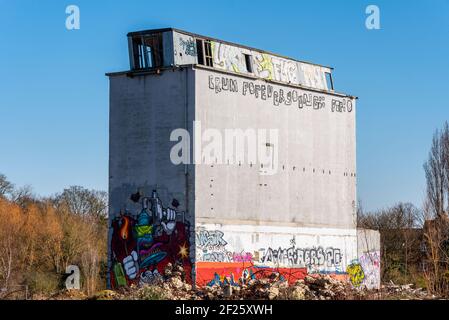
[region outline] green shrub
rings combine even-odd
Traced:
[[[27,283],[31,292],[34,293],[47,294],[45,295],[51,294],[56,292],[62,288],[62,278],[59,274],[52,272],[45,272],[37,271],[29,274],[26,280]]]

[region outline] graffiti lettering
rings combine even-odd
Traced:
[[[326,106],[324,95],[318,95],[310,93],[301,93],[296,89],[286,90],[284,88],[274,89],[273,85],[257,84],[251,81],[243,81],[240,92],[241,92],[243,96],[253,96],[254,98],[263,100],[272,99],[273,105],[278,106],[283,105],[287,106],[294,105],[301,109],[308,107],[314,110],[324,109]],[[220,93],[225,91],[232,92],[239,92],[238,83],[236,79],[224,77],[219,77],[210,75],[208,79],[209,89],[214,90],[215,93]],[[345,112],[343,111],[352,112],[352,102],[349,100],[341,100],[343,101],[332,99],[332,112]]]
[[[341,113],[348,112],[348,113],[352,111],[352,101],[343,99],[344,100],[338,100],[332,99],[331,107],[331,111],[333,112],[337,112]]]
[[[325,72],[330,72],[329,68],[299,62],[255,51],[240,48],[230,45],[218,42],[212,41],[211,45],[213,57],[213,63],[214,67],[220,69],[237,73],[251,74],[266,80],[275,80],[281,82],[307,86],[324,90],[328,89],[325,77]],[[245,55],[249,57],[253,68],[247,69]]]
[[[188,55],[192,56],[196,56],[197,54],[196,46],[194,40],[191,38],[185,40],[181,38],[180,37],[179,42],[180,45],[183,49],[185,54]]]
[[[237,80],[223,77],[219,77],[209,76],[209,88],[216,91],[214,92],[217,93],[223,91],[238,92],[238,89]]]
[[[222,231],[218,230],[211,231],[205,230],[204,229],[199,231],[196,235],[197,246],[202,249],[218,249],[224,247],[227,243],[223,238],[224,234]]]
[[[340,249],[330,248],[325,249],[321,247],[313,248],[297,248],[293,246],[289,248],[281,248],[275,249],[269,248],[265,249],[261,249],[262,253],[260,262],[277,265],[285,265],[297,267],[304,267],[311,268],[324,267],[335,268],[340,266],[342,261],[342,257]]]

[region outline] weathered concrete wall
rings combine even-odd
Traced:
[[[173,32],[173,44],[174,50],[173,52],[176,65],[182,65],[197,64],[197,54],[196,41],[194,37],[176,32]]]
[[[267,176],[267,170],[258,163],[252,163],[246,158],[240,163],[234,159],[227,158],[225,150],[212,164],[197,164],[195,174],[196,196],[195,200],[197,280],[199,284],[211,284],[229,276],[236,282],[242,277],[246,279],[261,272],[275,270],[291,281],[312,273],[328,273],[345,277],[348,266],[358,258],[356,224],[355,100],[347,97],[302,90],[296,87],[285,86],[250,78],[196,69],[196,120],[201,122],[203,132],[210,127],[224,133],[228,128],[251,129],[278,129],[278,135],[277,146],[278,156],[278,169]],[[248,151],[248,144],[243,150]]]
[[[217,164],[196,166],[195,183],[197,189],[195,209],[197,218],[214,223],[231,223],[246,221],[255,221],[259,224],[292,223],[298,226],[353,229],[355,225],[356,205],[355,118],[355,100],[333,95],[301,90],[297,88],[282,86],[262,81],[197,69],[196,74],[196,119],[201,122],[202,129],[214,128],[222,132],[229,128],[252,129],[277,129],[279,134],[277,143],[278,157],[277,171],[271,175],[263,175],[261,164],[243,162],[239,165],[234,159],[218,158]],[[228,89],[230,81],[234,84],[232,90]]]
[[[187,69],[177,69],[157,75],[153,74],[133,77],[118,75],[110,77],[110,103],[109,212],[110,221],[109,248],[109,267],[110,273],[109,286],[116,287],[135,282],[149,282],[169,262],[181,261],[189,277],[194,257],[194,217],[188,213],[194,213],[194,200],[193,167],[181,165],[175,166],[170,162],[170,151],[173,144],[170,140],[170,134],[176,128],[186,128],[190,130],[194,115],[194,73]]]

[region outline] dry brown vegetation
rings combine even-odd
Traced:
[[[82,290],[89,295],[104,288],[105,284],[104,275],[106,264],[107,223],[106,216],[106,198],[104,193],[84,189],[80,187],[72,187],[51,198],[45,199],[39,199],[33,196],[28,189],[15,190],[12,184],[8,182],[4,176],[0,176],[0,298],[29,298],[34,294],[49,294],[57,291],[63,286],[66,267],[71,264],[79,265],[82,275]]]

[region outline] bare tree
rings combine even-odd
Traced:
[[[4,197],[9,194],[13,192],[14,188],[14,185],[10,182],[9,182],[4,174],[0,174],[0,197]]]
[[[449,127],[447,121],[442,130],[437,130],[434,135],[432,140],[432,144],[428,159],[424,165],[424,169],[427,183],[427,193],[428,209],[432,210],[435,217],[442,215],[448,207],[449,191],[448,183],[449,175]]]
[[[71,186],[55,197],[57,205],[63,205],[67,207],[71,213],[81,216],[90,217],[103,218],[107,216],[107,193],[103,191],[91,190],[78,186]]]
[[[449,269],[449,221],[448,217],[449,199],[449,126],[446,121],[442,130],[436,130],[433,137],[428,159],[424,165],[427,184],[427,195],[424,206],[424,214],[425,218],[424,229],[424,245],[427,262],[424,270],[428,288],[431,292],[442,295],[449,295],[449,279],[447,276]]]
[[[382,255],[381,273],[383,282],[392,280],[396,282],[411,281],[419,263],[420,255],[419,248],[422,224],[420,219],[421,213],[412,203],[398,203],[391,207],[373,212],[363,212],[363,210],[359,210],[358,217],[358,228],[379,230],[381,237],[381,247]]]

